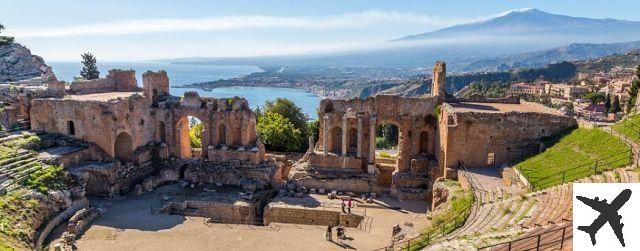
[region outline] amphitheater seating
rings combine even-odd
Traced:
[[[41,161],[36,158],[36,153],[34,152],[22,149],[14,149],[2,146],[0,146],[0,194],[20,188],[22,184],[29,176],[33,172],[39,169],[43,165]],[[5,142],[19,137],[14,136],[17,134],[11,134],[4,137],[0,138],[0,142]]]
[[[511,240],[529,236],[535,236],[543,232],[553,230],[571,224],[572,214],[572,183],[562,184],[541,191],[520,195],[511,194],[501,188],[490,191],[474,191],[478,202],[463,226],[447,236],[446,240],[440,242],[427,248],[426,250],[457,249],[463,249],[467,250],[492,245],[503,242],[507,239]],[[581,179],[575,182],[590,183],[619,182],[640,182],[637,171],[624,168],[619,168]],[[543,235],[544,244],[561,238],[561,230],[556,233]],[[517,248],[511,250],[523,250],[528,245],[536,245],[526,241],[522,241]],[[494,247],[499,250],[505,250],[504,246]],[[549,245],[550,250],[558,247]]]
[[[540,250],[571,250],[572,246],[572,241],[573,229],[571,223],[567,222],[559,225],[555,225],[545,228],[538,228],[528,232],[519,238],[509,243],[505,243],[491,248],[490,250],[498,251],[521,250],[536,250],[539,242],[540,244]]]

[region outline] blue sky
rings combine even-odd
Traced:
[[[91,51],[104,61],[120,61],[199,56],[215,57],[293,54],[343,50],[369,46],[407,35],[431,31],[457,24],[485,19],[510,10],[534,7],[544,11],[558,14],[596,18],[610,18],[640,21],[639,9],[640,5],[636,0],[617,0],[599,1],[591,0],[569,1],[553,0],[531,1],[435,1],[327,0],[267,1],[263,0],[195,1],[138,0],[134,1],[49,1],[3,0],[0,9],[0,22],[6,26],[8,34],[15,35],[17,41],[29,47],[34,53],[42,56],[49,61],[78,61],[80,52]]]

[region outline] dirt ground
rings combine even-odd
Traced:
[[[205,224],[205,218],[158,214],[151,213],[151,207],[160,201],[161,193],[178,191],[178,186],[165,186],[139,197],[115,199],[94,199],[92,204],[106,209],[105,214],[96,221],[76,243],[79,250],[232,250],[340,250],[344,249],[371,250],[381,248],[389,244],[393,225],[408,222],[413,223],[415,229],[421,229],[426,223],[427,202],[400,201],[384,196],[378,199],[375,205],[366,207],[366,215],[372,218],[370,228],[366,230],[354,228],[347,229],[346,234],[349,238],[341,244],[326,241],[324,237],[325,227],[319,226],[284,224],[272,224],[268,226],[260,226],[221,224]]]

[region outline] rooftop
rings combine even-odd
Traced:
[[[532,112],[543,113],[556,114],[560,115],[561,113],[551,108],[545,107],[543,105],[527,102],[523,102],[520,104],[492,103],[461,102],[459,103],[450,103],[456,113],[474,112],[485,113],[497,113],[520,112]]]

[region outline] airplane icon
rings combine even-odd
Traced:
[[[600,212],[600,216],[594,220],[590,226],[579,226],[577,229],[585,232],[589,234],[591,239],[592,245],[596,245],[595,235],[605,223],[609,223],[622,246],[625,247],[624,237],[622,231],[624,224],[620,222],[622,216],[618,214],[618,210],[629,200],[632,192],[630,189],[625,189],[609,204],[606,199],[600,201],[598,197],[591,199],[581,196],[576,196],[576,198],[596,211]]]

